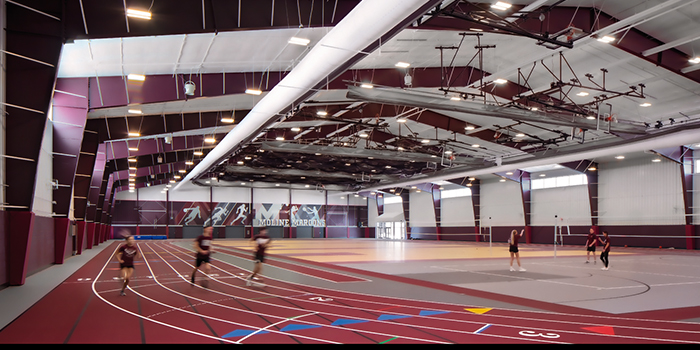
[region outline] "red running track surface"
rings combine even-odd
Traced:
[[[115,279],[119,272],[113,254],[118,246],[116,241],[17,319],[0,332],[0,344],[34,343],[105,343],[183,344],[200,343],[284,343],[297,344],[376,343],[399,344],[502,343],[538,344],[567,343],[622,343],[665,344],[700,343],[700,324],[619,317],[611,315],[521,311],[501,309],[480,309],[475,306],[386,297],[343,291],[340,283],[337,289],[315,287],[266,278],[264,285],[246,287],[245,278],[250,272],[217,259],[208,277],[198,274],[195,285],[188,282],[193,269],[192,252],[166,241],[138,243],[141,253],[126,296],[119,296],[121,281]],[[318,274],[329,280],[349,278],[320,268],[307,268],[294,264],[284,264],[289,273]]]

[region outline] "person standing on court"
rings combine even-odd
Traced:
[[[265,259],[265,253],[266,249],[270,246],[271,242],[271,238],[267,234],[269,230],[265,227],[260,229],[259,233],[250,239],[256,243],[254,258],[253,258],[255,266],[251,275],[247,277],[246,281],[246,285],[250,286],[254,277],[260,273]]]
[[[607,231],[603,231],[603,235],[602,239],[598,238],[601,243],[603,246],[603,251],[601,252],[600,259],[603,262],[604,266],[601,270],[607,271],[609,268],[609,261],[608,256],[610,249],[610,239]]]
[[[596,246],[598,241],[597,236],[593,227],[589,228],[589,233],[587,237],[586,243],[587,257],[586,264],[590,263],[589,262],[589,259],[592,255],[593,259],[595,265],[596,262],[595,255]]]
[[[213,227],[211,226],[204,227],[202,235],[198,236],[193,242],[194,248],[196,252],[196,262],[195,267],[191,275],[191,281],[194,285],[195,279],[195,275],[198,270],[202,269],[205,274],[209,274],[210,270],[210,256],[213,251],[211,245],[212,239],[212,235]]]
[[[519,257],[518,242],[519,238],[524,234],[524,228],[518,235],[517,230],[512,230],[510,237],[508,241],[509,245],[510,259],[510,271],[515,271],[513,264],[513,260],[516,259],[520,271],[526,271],[526,269],[522,268]]]
[[[134,260],[138,254],[138,249],[134,237],[129,234],[125,234],[125,241],[126,243],[119,247],[116,256],[120,264],[120,276],[123,281],[122,288],[120,292],[120,296],[125,296],[125,289],[127,288],[134,269]]]

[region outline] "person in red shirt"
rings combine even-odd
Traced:
[[[603,251],[601,252],[600,259],[604,264],[604,266],[601,270],[607,271],[609,268],[609,262],[608,255],[610,251],[610,239],[607,231],[603,231],[603,238],[598,238],[601,243],[603,246]]]
[[[587,253],[587,257],[586,264],[590,263],[589,262],[589,259],[592,255],[593,259],[595,265],[596,262],[595,255],[596,246],[598,241],[597,236],[593,227],[592,226],[589,230],[589,234],[588,234],[585,246],[586,246]]]
[[[121,271],[120,276],[123,281],[122,288],[120,292],[121,297],[126,295],[124,291],[128,285],[134,269],[134,260],[138,254],[138,249],[133,236],[126,234],[125,239],[126,243],[119,247],[116,254],[117,259],[119,262]]]
[[[524,228],[518,235],[517,230],[513,230],[508,241],[509,245],[510,259],[510,271],[515,271],[513,264],[515,258],[519,267],[519,271],[526,271],[526,269],[522,268],[519,257],[518,242],[519,238],[524,234]]]
[[[252,237],[250,241],[254,241],[256,245],[255,249],[254,262],[254,269],[251,275],[248,276],[246,280],[246,285],[249,286],[251,285],[252,281],[261,271],[265,258],[265,250],[269,247],[271,242],[271,238],[267,235],[268,229],[266,228],[261,228],[258,234]]]
[[[193,243],[196,254],[196,262],[195,267],[191,275],[191,281],[194,285],[195,281],[195,275],[198,270],[203,269],[205,274],[209,274],[210,268],[210,256],[213,252],[211,244],[213,227],[211,226],[207,226],[203,229],[203,233],[195,239]]]

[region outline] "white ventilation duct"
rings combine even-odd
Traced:
[[[441,2],[434,0],[363,0],[351,12],[314,46],[296,67],[269,92],[260,101],[236,127],[172,190],[204,173],[223,159],[244,142],[250,141],[250,135],[256,135],[268,124],[283,117],[280,113],[292,105],[330,75],[359,55],[365,55],[371,52],[363,52],[380,38],[400,26],[404,27],[410,24],[405,22],[412,16],[416,18],[422,15],[433,6]]]

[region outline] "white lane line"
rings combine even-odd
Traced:
[[[668,324],[698,325],[692,322],[672,321],[663,321],[609,316],[604,317],[587,315],[567,314],[543,311],[529,311],[526,313],[531,313],[543,315],[547,315],[570,316],[580,318],[591,318],[604,320],[613,319],[623,321],[629,321],[657,323]],[[640,330],[649,330],[695,334],[700,334],[700,332],[674,329],[664,329],[648,327],[638,327],[619,325],[613,326],[617,328]],[[488,314],[483,314],[489,317],[494,317],[517,320],[555,322],[550,319],[541,319],[529,317],[519,317]],[[566,321],[555,321],[559,323],[587,326],[595,326],[600,324],[599,322],[593,323],[589,323]],[[342,291],[342,293],[360,295],[371,297],[376,297],[376,295],[372,295],[360,293]],[[383,306],[396,304],[382,303],[361,299],[363,302],[382,305]],[[388,299],[405,300],[415,302],[426,302],[418,300],[390,297],[384,297]],[[633,339],[646,339],[666,341],[676,341],[678,340],[659,339],[649,338],[627,337]],[[272,288],[289,291],[302,292],[297,290],[279,287],[271,286]],[[427,303],[455,306],[464,308],[463,306],[446,303],[434,302]],[[459,314],[472,316],[470,313],[456,311],[442,310]],[[312,287],[312,288],[335,292],[339,291],[321,287]],[[420,310],[426,308],[403,305],[403,307]],[[525,313],[521,310],[514,310],[499,308],[499,310],[519,312],[519,313]],[[408,315],[407,316],[421,317],[429,319],[441,319],[432,317]],[[184,250],[176,245],[168,244],[174,247],[182,253]],[[225,264],[235,268],[245,270],[229,263],[222,261]],[[561,332],[591,335],[586,333],[566,331]],[[476,322],[458,320],[459,323],[467,323],[471,324]],[[375,310],[357,308],[350,308],[356,310],[377,311]],[[338,299],[355,300],[350,298],[333,296]],[[232,275],[233,274],[220,268],[214,267],[224,272]],[[626,336],[613,335],[612,337],[627,338]],[[285,283],[296,284],[291,282],[281,281]],[[501,325],[507,327],[514,327],[516,326]],[[259,292],[262,294],[270,295],[272,294]],[[344,306],[333,305],[337,307],[342,307]],[[286,298],[281,296],[276,296],[280,298]]]
[[[239,343],[241,343],[248,338],[262,331],[265,331],[271,327],[274,327],[285,322],[295,319],[307,316],[318,314],[318,312],[314,312],[304,315],[302,315],[289,318],[286,319],[267,326],[263,328],[261,328],[250,334],[238,340]]]
[[[115,305],[105,299],[97,292],[95,287],[95,283],[100,277],[109,263],[112,257],[119,247],[120,245],[118,244],[114,251],[98,274],[93,282],[92,287],[93,292],[95,296],[96,296],[104,302],[118,310],[136,317],[167,327],[182,331],[188,333],[212,339],[219,341],[223,341],[229,343],[236,343],[225,339],[223,339],[205,334],[182,328],[166,323],[147,318],[143,316],[130,311]]]

